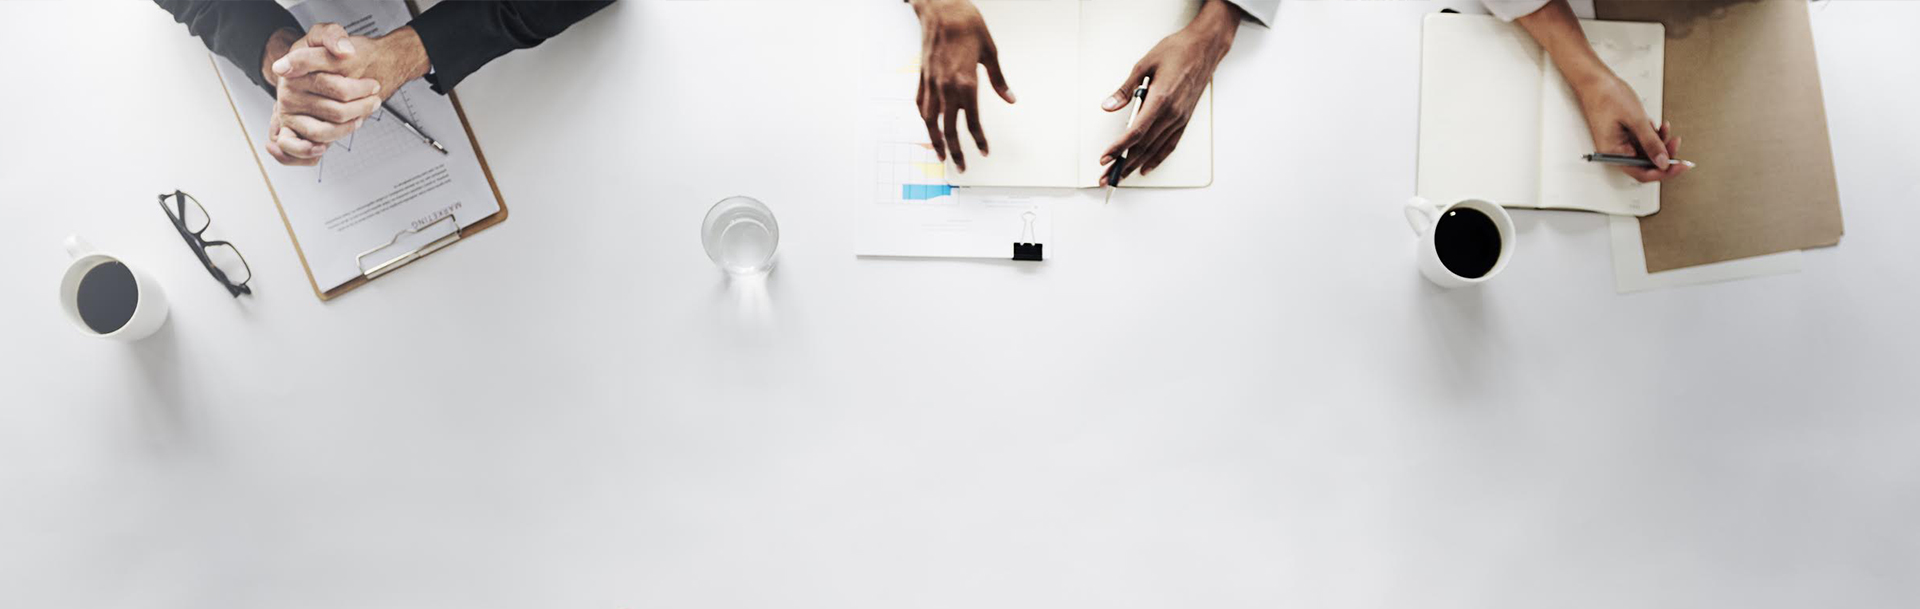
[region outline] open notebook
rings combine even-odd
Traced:
[[[1135,63],[1163,38],[1185,26],[1198,10],[1198,0],[979,0],[975,3],[988,25],[1000,54],[1000,63],[1018,102],[1009,106],[992,91],[982,67],[979,107],[992,155],[982,158],[970,136],[961,133],[969,170],[960,174],[949,159],[950,182],[956,186],[1095,187],[1102,173],[1098,157],[1125,131],[1129,110],[1107,113],[1099,104],[1123,84]],[[1150,175],[1135,174],[1122,183],[1129,187],[1204,187],[1212,183],[1212,89],[1203,95],[1175,152]]]
[[[1541,48],[1519,27],[1488,16],[1437,14],[1427,16],[1423,29],[1417,195],[1441,203],[1476,197],[1510,207],[1571,209],[1641,217],[1659,211],[1659,183],[1639,183],[1612,166],[1586,162],[1581,155],[1594,152],[1591,134],[1575,95]],[[1648,114],[1657,123],[1662,115],[1665,35],[1661,24],[1582,20],[1581,25],[1600,58],[1639,95]]]

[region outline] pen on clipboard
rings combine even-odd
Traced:
[[[400,123],[430,146],[444,155],[450,154],[448,150],[441,144],[420,130],[413,122],[393,108],[389,102],[382,101],[382,107],[389,116],[395,117]]]
[[[1645,168],[1658,168],[1652,160],[1643,157],[1595,152],[1590,154],[1583,155],[1583,159],[1589,162]],[[1673,159],[1669,164],[1676,164],[1691,168],[1696,167],[1695,163],[1685,160]]]
[[[1130,131],[1138,117],[1145,100],[1151,80],[1151,76],[1143,77],[1142,83],[1133,90],[1133,103],[1126,126]],[[1108,189],[1105,202],[1110,202],[1113,192],[1121,178],[1126,161],[1126,151],[1122,150],[1115,158],[1109,171],[1107,182]]]

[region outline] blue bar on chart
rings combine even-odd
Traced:
[[[902,200],[927,200],[950,195],[954,189],[951,185],[941,184],[902,184]]]

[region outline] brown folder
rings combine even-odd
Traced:
[[[1844,231],[1806,0],[1595,0],[1596,15],[1599,19],[1658,22],[1667,26],[1664,114],[1682,140],[1680,158],[1698,162],[1698,168],[1662,184],[1660,212],[1639,220],[1649,273],[1780,252],[1837,244]]]

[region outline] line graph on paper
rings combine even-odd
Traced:
[[[333,145],[315,167],[315,182],[325,183],[328,176],[349,176],[358,174],[370,168],[383,165],[402,155],[423,150],[431,150],[424,142],[383,107],[369,116],[358,130]],[[408,86],[404,86],[389,100],[410,117],[418,117]]]

